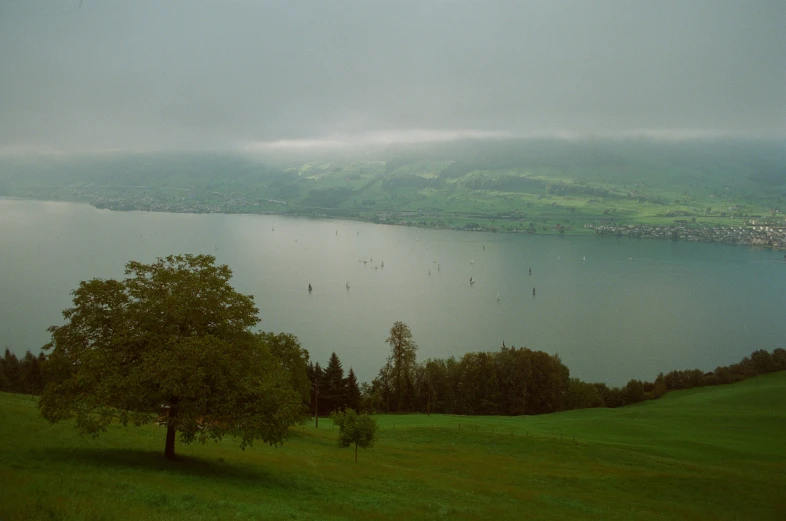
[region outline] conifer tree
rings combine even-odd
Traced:
[[[3,377],[0,381],[4,387],[0,389],[10,392],[19,392],[20,363],[16,355],[6,347],[3,359],[1,360],[2,364],[0,367],[2,370]]]
[[[36,395],[40,394],[43,388],[43,382],[42,371],[40,363],[41,357],[36,357],[28,350],[22,359],[19,365],[19,377],[16,390],[23,393]]]
[[[321,404],[320,409],[328,413],[346,407],[346,400],[347,396],[344,378],[344,371],[339,357],[333,352],[325,369],[320,387],[320,398]]]
[[[356,376],[351,366],[346,377],[344,384],[346,391],[346,407],[359,411],[361,408],[361,393]]]

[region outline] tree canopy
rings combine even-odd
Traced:
[[[270,351],[280,360],[284,368],[289,374],[293,388],[299,393],[302,399],[304,408],[304,414],[307,414],[308,405],[310,398],[311,381],[308,375],[309,357],[308,351],[302,348],[297,337],[288,333],[259,332],[256,337],[271,350]]]
[[[277,345],[274,338],[254,334],[249,330],[259,322],[252,296],[241,295],[229,283],[232,271],[225,265],[216,266],[211,255],[180,255],[160,258],[151,264],[128,262],[124,280],[100,279],[85,280],[72,292],[74,306],[63,311],[64,325],[49,327],[53,339],[43,349],[52,351],[46,363],[48,380],[38,405],[43,416],[51,422],[74,419],[79,433],[96,436],[114,422],[139,426],[158,418],[167,428],[165,455],[173,458],[176,431],[183,442],[218,440],[228,434],[240,437],[242,449],[258,440],[277,446],[285,439],[289,427],[303,419],[302,389],[295,390],[292,385],[298,385],[294,360],[303,356],[290,348],[287,366],[272,351],[268,344]]]

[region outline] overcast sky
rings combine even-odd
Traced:
[[[786,137],[786,1],[665,0],[627,1],[379,1],[123,0],[23,0],[0,0],[0,150],[61,151],[195,149],[199,148],[288,147],[450,139],[459,136],[611,136],[648,135],[667,138],[701,136]]]

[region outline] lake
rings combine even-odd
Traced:
[[[735,362],[755,350],[782,347],[786,336],[786,264],[783,253],[728,245],[615,238],[543,236],[433,230],[340,221],[249,215],[146,213],[99,210],[85,204],[0,199],[0,343],[21,355],[28,348],[36,354],[49,339],[46,327],[62,323],[61,311],[71,305],[70,291],[89,278],[122,278],[126,261],[152,262],[156,257],[180,253],[209,253],[233,270],[233,287],[256,298],[263,330],[296,334],[314,359],[324,365],[332,351],[365,382],[374,377],[388,355],[387,334],[395,320],[407,322],[419,346],[418,359],[459,356],[468,351],[495,350],[504,343],[558,354],[576,377],[618,385],[632,378],[652,380],[660,371],[691,368],[709,369]]]

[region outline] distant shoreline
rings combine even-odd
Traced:
[[[487,216],[461,216],[461,218],[477,221],[458,226],[428,224],[424,218],[446,217],[446,215],[407,211],[361,211],[372,216],[361,215],[359,211],[310,207],[279,201],[275,202],[295,210],[290,212],[278,212],[267,209],[256,211],[229,211],[218,207],[198,208],[136,205],[128,202],[122,205],[109,204],[105,201],[100,202],[75,199],[45,199],[2,195],[0,199],[24,201],[60,202],[86,204],[94,208],[120,212],[125,211],[196,214],[249,215],[276,215],[286,217],[304,217],[318,219],[331,219],[431,229],[501,233],[522,233],[536,235],[588,236],[593,235],[725,244],[749,246],[775,250],[786,250],[786,225],[779,226],[768,223],[759,224],[754,221],[747,221],[740,226],[732,226],[710,223],[699,223],[677,218],[671,224],[614,224],[598,218],[595,223],[587,223],[581,228],[557,225],[540,229],[514,225],[523,224],[518,220],[491,219]],[[339,215],[346,211],[351,215]]]

